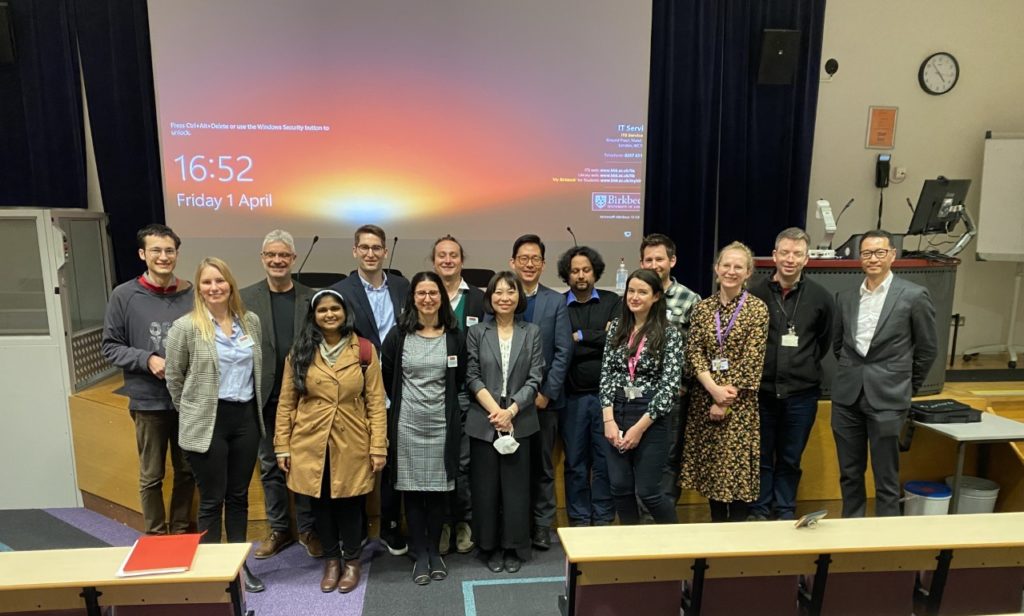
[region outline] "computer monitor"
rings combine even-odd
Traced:
[[[925,181],[906,235],[922,235],[945,234],[951,232],[962,216],[964,204],[971,182],[969,179],[952,180],[940,176],[939,178]]]

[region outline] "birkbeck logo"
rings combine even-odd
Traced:
[[[641,193],[624,193],[596,192],[592,194],[592,211],[639,211],[641,207]]]

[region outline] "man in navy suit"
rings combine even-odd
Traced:
[[[355,230],[352,255],[357,261],[357,270],[331,288],[340,292],[353,316],[356,333],[372,342],[378,351],[384,338],[397,321],[409,293],[409,282],[404,277],[384,272],[384,264],[388,256],[385,231],[376,225],[364,225]],[[392,555],[402,555],[408,551],[407,543],[401,532],[401,507],[399,496],[386,479],[381,486],[381,523],[380,540]]]
[[[550,528],[554,520],[556,506],[554,465],[552,455],[557,434],[558,414],[565,406],[563,386],[573,351],[571,327],[564,295],[538,283],[544,267],[545,246],[537,235],[529,234],[519,237],[514,243],[510,265],[524,286],[528,304],[522,318],[539,326],[545,362],[544,379],[536,398],[540,428],[531,447],[532,456],[533,546],[542,550],[550,549]]]

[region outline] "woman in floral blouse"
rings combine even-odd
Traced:
[[[600,385],[605,437],[613,448],[606,456],[612,495],[621,524],[639,523],[637,496],[658,523],[677,523],[675,506],[659,486],[669,448],[669,434],[666,416],[680,385],[683,354],[681,334],[666,320],[666,306],[660,279],[653,271],[636,269],[629,277],[621,316],[611,322],[603,356]]]
[[[757,499],[759,492],[759,420],[757,394],[761,379],[768,325],[768,309],[763,301],[748,293],[745,286],[753,271],[753,255],[749,248],[740,242],[733,242],[720,251],[714,265],[719,291],[701,302],[693,309],[686,359],[700,386],[692,389],[684,449],[682,485],[695,490],[709,499],[712,521],[742,521],[746,519],[749,504]]]

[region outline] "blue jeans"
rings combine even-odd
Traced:
[[[604,437],[601,405],[597,394],[568,394],[566,409],[559,414],[559,430],[563,439],[565,455],[564,474],[566,510],[571,525],[589,525],[593,523],[611,523],[614,519],[615,513],[610,489],[606,459],[609,444]]]
[[[608,446],[607,462],[611,491],[621,523],[626,525],[639,523],[637,499],[641,501],[657,523],[674,523],[678,522],[675,506],[660,487],[669,446],[668,422],[664,416],[654,422],[642,436],[636,448],[621,453]],[[616,400],[613,409],[613,416],[619,429],[625,434],[647,410],[649,400],[638,400],[623,402]]]
[[[802,474],[800,462],[817,414],[817,403],[820,391],[816,389],[780,399],[771,394],[759,391],[760,437],[760,494],[750,513],[767,517],[774,515],[781,519],[794,519],[798,484]]]

